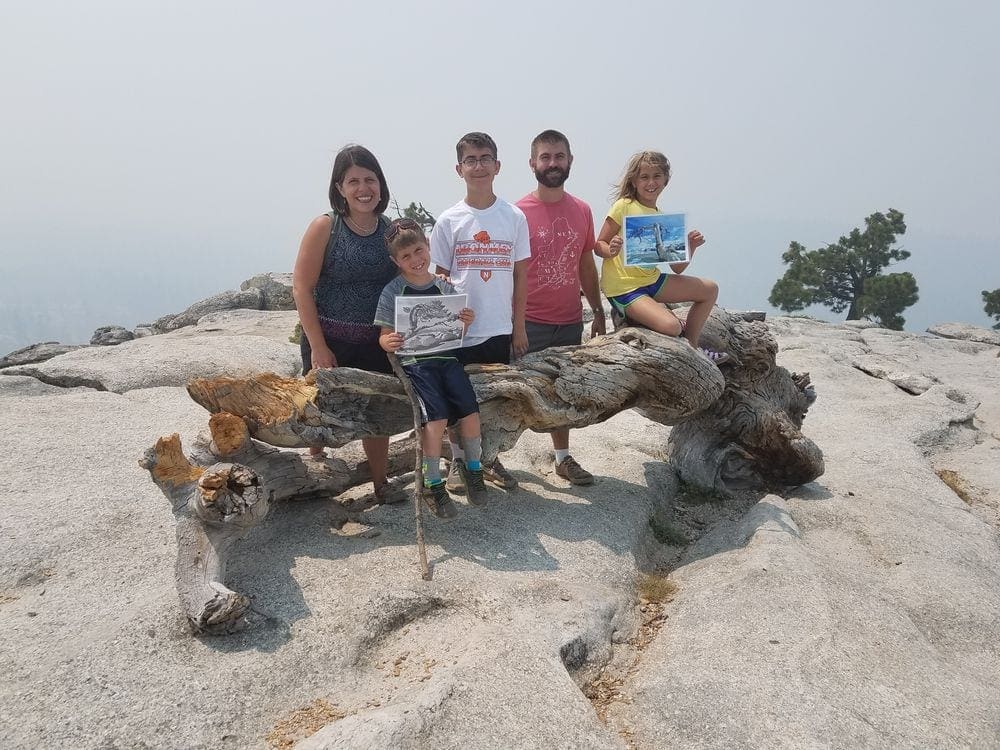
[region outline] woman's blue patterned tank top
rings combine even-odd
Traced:
[[[332,233],[326,249],[323,264],[314,294],[321,325],[327,338],[357,343],[377,341],[379,329],[373,325],[378,300],[385,285],[399,273],[388,252],[383,236],[389,221],[382,215],[376,230],[369,236],[358,236],[343,219],[335,238]]]

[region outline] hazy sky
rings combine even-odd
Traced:
[[[576,158],[568,188],[591,204],[599,224],[609,204],[608,193],[631,152],[644,148],[663,150],[673,162],[674,178],[659,202],[663,210],[684,210],[709,239],[689,271],[719,280],[723,307],[767,309],[766,297],[782,269],[779,257],[793,238],[811,248],[834,241],[876,210],[901,209],[910,228],[900,242],[914,257],[897,268],[915,273],[922,301],[905,313],[911,331],[948,319],[987,325],[979,290],[1000,287],[1000,152],[996,140],[1000,127],[1000,4],[992,2],[592,2],[421,3],[52,2],[0,4],[0,313],[0,337],[13,321],[53,311],[53,338],[86,337],[96,326],[115,322],[130,327],[230,287],[259,271],[290,271],[302,232],[312,217],[328,209],[326,194],[333,155],[346,142],[360,142],[376,152],[399,202],[421,201],[435,214],[462,197],[463,184],[454,172],[454,142],[467,130],[486,130],[498,141],[502,165],[496,192],[514,201],[534,186],[527,164],[530,139],[549,126],[568,133]]]

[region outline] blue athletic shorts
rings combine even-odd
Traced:
[[[646,286],[640,287],[624,294],[608,297],[609,301],[620,313],[624,315],[627,307],[637,299],[643,296],[648,296],[655,299],[655,295],[659,292],[668,277],[667,274],[661,273],[656,281]]]
[[[411,381],[421,403],[422,416],[425,423],[446,419],[452,425],[462,418],[479,411],[477,397],[462,364],[455,359],[430,359],[422,360],[414,364],[404,365],[404,369]]]

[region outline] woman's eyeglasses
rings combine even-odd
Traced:
[[[411,230],[422,231],[421,225],[414,220],[407,218],[393,220],[390,225],[384,236],[386,242],[391,242],[402,230]]]

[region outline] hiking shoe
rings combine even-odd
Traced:
[[[475,506],[483,506],[487,504],[489,499],[484,481],[484,470],[470,470],[463,461],[458,462],[459,470],[467,492],[469,503]]]
[[[452,459],[449,464],[449,470],[446,481],[446,486],[448,491],[454,494],[463,495],[467,492],[460,471],[460,467],[464,464],[464,460],[460,459]]]
[[[509,490],[517,487],[518,482],[502,464],[497,458],[492,464],[483,466],[483,477],[486,481],[490,482],[503,489]]]
[[[594,479],[593,475],[581,467],[572,456],[568,456],[561,462],[555,465],[555,470],[557,475],[567,480],[575,485],[588,485],[593,483]]]
[[[698,350],[705,355],[708,359],[718,366],[729,362],[732,358],[727,352],[719,352],[706,348],[702,347]]]
[[[458,513],[456,505],[450,496],[443,481],[429,487],[425,486],[422,491],[421,496],[424,503],[435,517],[446,520],[454,519]]]
[[[398,485],[388,480],[387,482],[375,490],[374,494],[377,502],[383,505],[393,505],[406,502],[410,496]]]

